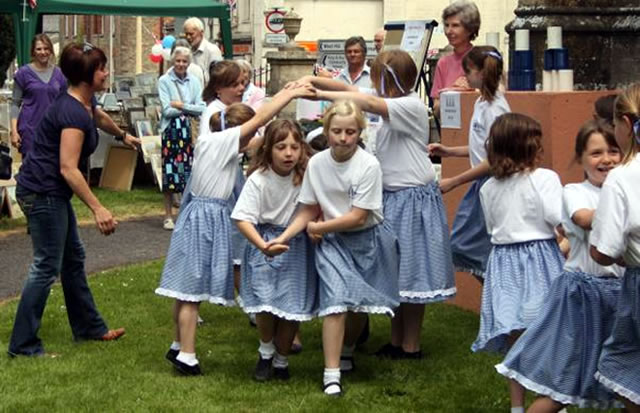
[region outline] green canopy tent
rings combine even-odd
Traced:
[[[38,0],[36,9],[32,9],[26,4],[27,0],[0,0],[0,14],[12,14],[16,35],[16,45],[18,64],[22,65],[29,61],[31,42],[36,33],[36,28],[39,15],[50,14],[124,15],[137,16],[206,17],[211,17],[219,19],[221,30],[225,58],[232,59],[232,54],[230,11],[228,5],[215,0]]]

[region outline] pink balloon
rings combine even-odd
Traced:
[[[161,55],[157,55],[149,54],[149,59],[154,63],[159,63],[163,60]]]

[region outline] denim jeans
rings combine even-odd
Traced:
[[[16,192],[17,199],[28,220],[28,225],[33,246],[33,262],[30,267],[18,307],[9,346],[9,355],[39,355],[44,353],[44,348],[38,334],[46,302],[55,279],[60,274],[68,317],[74,339],[86,339],[99,338],[108,331],[107,327],[97,309],[88,285],[84,267],[85,253],[78,232],[76,219],[69,199],[61,197],[35,194],[18,185]]]

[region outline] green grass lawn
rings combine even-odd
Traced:
[[[148,186],[144,187],[136,187],[128,192],[120,192],[96,187],[92,188],[93,192],[104,206],[111,211],[116,218],[121,220],[137,216],[159,215],[164,213],[163,200],[163,195],[158,190],[157,186]],[[78,197],[74,196],[72,202],[77,218],[80,222],[93,222],[93,216],[91,212]],[[24,217],[15,219],[10,219],[7,217],[0,217],[0,232],[4,231],[17,229],[25,227],[26,221]]]
[[[257,383],[250,378],[257,356],[257,331],[249,326],[246,316],[237,308],[226,309],[206,304],[200,309],[205,322],[198,330],[197,349],[204,375],[200,377],[180,377],[163,357],[172,339],[171,300],[154,294],[162,268],[162,261],[107,271],[92,277],[90,283],[98,306],[111,328],[125,326],[128,332],[119,342],[72,342],[60,286],[54,286],[45,311],[41,333],[48,352],[55,353],[56,357],[16,358],[0,355],[0,411],[14,412],[27,411],[204,411],[277,412],[299,411],[396,412],[508,412],[509,404],[506,382],[492,367],[502,358],[492,355],[471,353],[469,348],[476,335],[479,321],[477,315],[446,304],[428,305],[421,345],[428,356],[422,361],[396,361],[380,360],[368,354],[386,342],[390,321],[384,316],[373,316],[371,338],[362,352],[356,354],[357,372],[344,378],[345,396],[339,399],[326,398],[320,390],[323,365],[320,336],[321,324],[318,320],[302,325],[304,352],[290,358],[291,381],[284,383],[279,382]],[[0,349],[6,350],[18,300],[0,303]]]

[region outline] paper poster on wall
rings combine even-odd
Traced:
[[[400,47],[404,50],[408,52],[414,52],[418,51],[421,45],[423,37],[425,33],[425,21],[406,21],[404,27],[405,27]]]
[[[456,129],[461,129],[461,113],[460,92],[454,91],[449,91],[440,93],[440,104],[441,124],[441,128]]]

